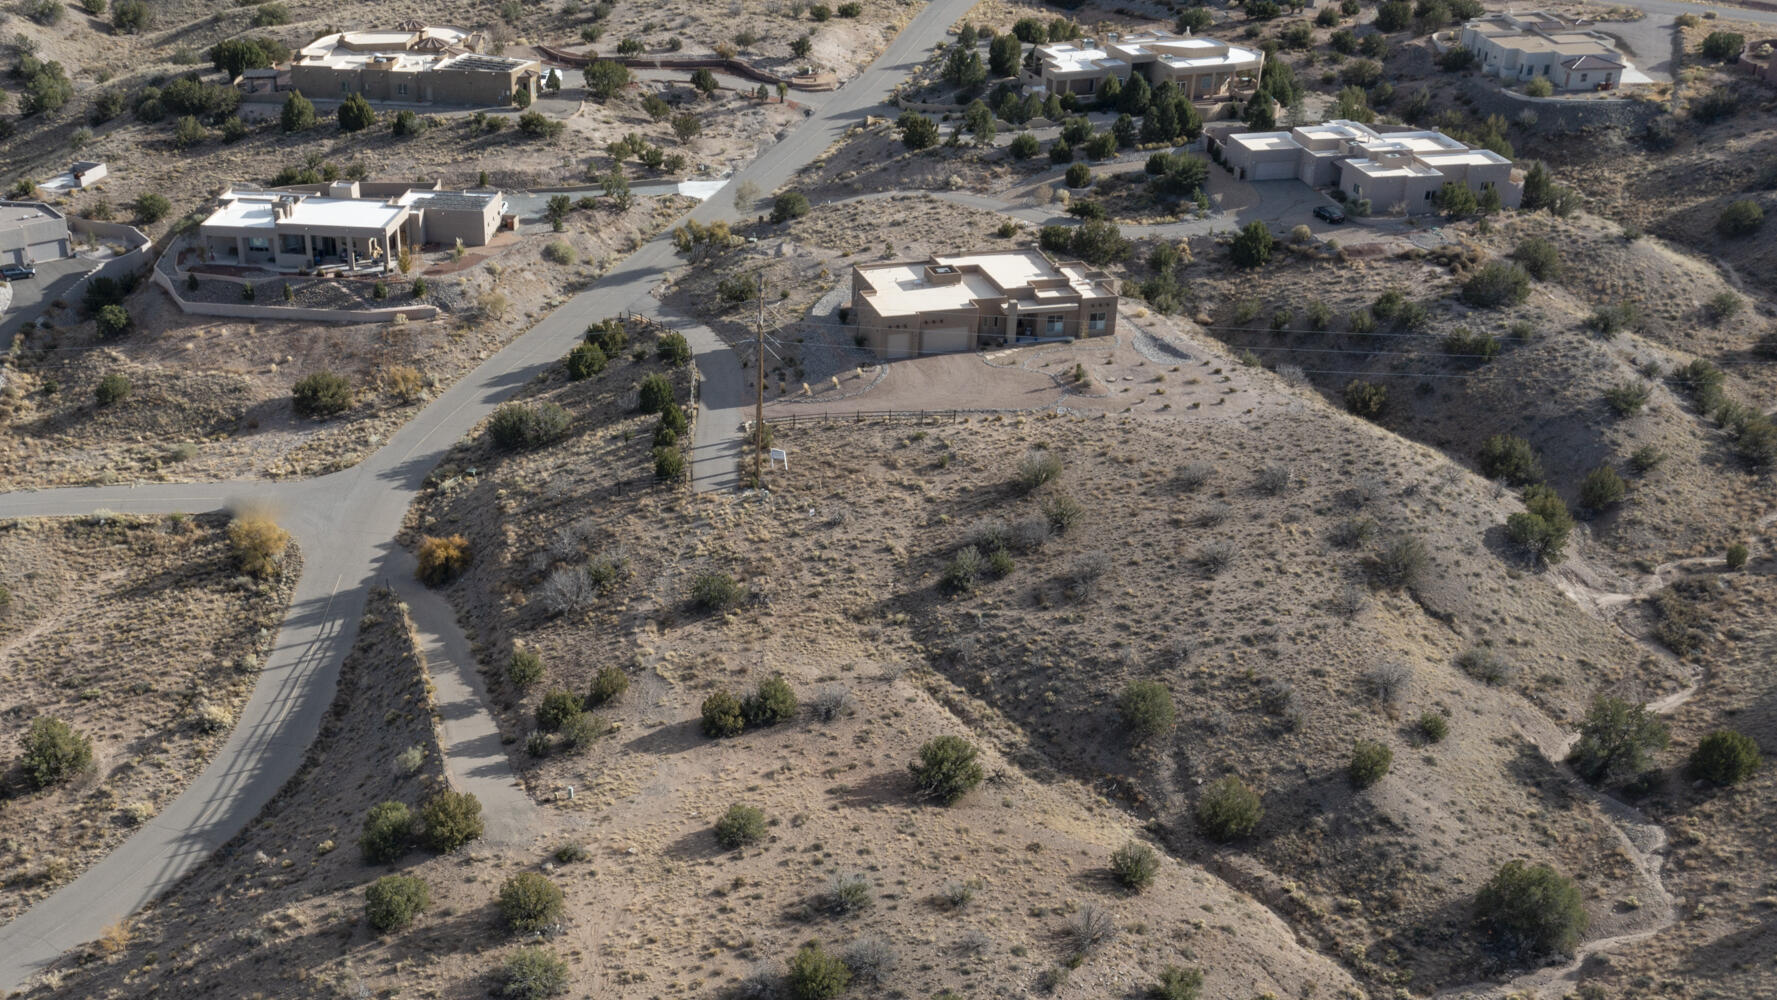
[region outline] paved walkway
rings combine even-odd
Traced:
[[[95,938],[194,869],[255,816],[295,773],[332,700],[339,670],[373,582],[411,580],[411,565],[393,539],[426,477],[449,448],[526,381],[557,363],[591,320],[627,311],[654,314],[659,306],[651,294],[663,274],[680,264],[665,234],[640,248],[591,289],[576,296],[441,394],[368,459],[350,469],[308,481],[88,487],[0,495],[0,518],[81,515],[103,510],[125,513],[204,512],[251,503],[271,511],[303,547],[304,567],[276,644],[234,731],[214,762],[152,821],[89,871],[0,929],[0,993],[15,988],[69,950]],[[923,9],[874,63],[792,132],[731,178],[731,186],[748,179],[767,192],[781,186],[876,105],[970,7],[974,0],[936,0]],[[507,805],[509,770],[505,756],[488,742],[498,734],[470,708],[482,693],[468,646],[441,600],[434,604],[404,583],[398,587],[414,609],[448,713],[445,737],[452,780]],[[707,329],[693,326],[686,330],[704,379],[693,446],[694,484],[700,491],[735,488],[741,424],[751,394],[736,355]],[[734,218],[731,193],[722,191],[688,214],[701,222]],[[523,837],[518,823],[507,829],[501,819],[494,837]]]

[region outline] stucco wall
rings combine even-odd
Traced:
[[[1536,130],[1540,132],[1569,132],[1595,128],[1621,128],[1637,133],[1662,113],[1658,103],[1634,98],[1535,98],[1503,89],[1491,78],[1480,76],[1465,76],[1460,82],[1476,116],[1499,114],[1514,124],[1526,109],[1536,114]]]

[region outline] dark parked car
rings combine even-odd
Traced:
[[[1340,208],[1332,205],[1320,205],[1313,211],[1314,216],[1332,224],[1343,224],[1346,220],[1346,216]]]
[[[35,268],[27,265],[6,265],[0,267],[0,278],[12,281],[34,277],[36,273]]]

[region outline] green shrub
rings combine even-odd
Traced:
[[[782,677],[773,677],[760,681],[756,692],[743,700],[742,710],[748,727],[768,726],[793,719],[798,709],[798,701],[792,687]]]
[[[350,384],[344,377],[328,371],[318,371],[298,380],[293,387],[292,394],[293,407],[297,415],[310,418],[331,416],[347,410],[353,403],[353,391]]]
[[[1125,686],[1118,699],[1118,707],[1124,723],[1135,742],[1140,742],[1165,732],[1172,727],[1175,716],[1175,707],[1168,688],[1158,681],[1132,681]]]
[[[608,365],[608,359],[600,347],[594,343],[582,343],[571,349],[564,359],[565,370],[571,380],[578,381],[601,374]]]
[[[536,872],[522,872],[507,880],[501,888],[499,896],[499,908],[502,918],[512,930],[521,933],[541,931],[558,922],[564,910],[565,900],[562,889],[548,877]]]
[[[1040,142],[1035,136],[1028,132],[1024,132],[1014,138],[1009,148],[1010,155],[1016,160],[1025,160],[1035,156],[1040,150]]]
[[[657,358],[662,362],[672,367],[683,367],[692,360],[692,352],[684,335],[673,330],[660,336],[656,349]]]
[[[1033,449],[1026,454],[1020,463],[1016,482],[1020,489],[1027,493],[1059,478],[1063,470],[1063,466],[1059,456],[1045,449]]]
[[[1626,417],[1634,415],[1642,409],[1650,398],[1651,391],[1645,382],[1623,380],[1606,389],[1604,394],[1606,402],[1618,416]]]
[[[1158,853],[1149,845],[1133,841],[1113,852],[1110,858],[1111,871],[1117,882],[1126,888],[1139,892],[1149,887],[1157,876],[1160,865]]]
[[[1150,1000],[1199,1000],[1204,977],[1200,970],[1193,968],[1188,969],[1170,965],[1163,968],[1158,981],[1148,989],[1147,994]],[[1324,11],[1332,8],[1323,8]]]
[[[1371,563],[1372,576],[1379,586],[1391,589],[1409,589],[1417,585],[1430,561],[1429,552],[1423,541],[1416,537],[1402,534],[1394,537],[1378,551]]]
[[[1725,565],[1727,569],[1736,571],[1745,567],[1748,561],[1750,553],[1748,546],[1741,542],[1736,542],[1729,545],[1725,552]]]
[[[626,692],[629,686],[629,680],[626,673],[620,667],[608,666],[601,669],[594,678],[587,700],[589,706],[597,707],[616,700]]]
[[[1501,479],[1513,485],[1522,485],[1541,481],[1545,474],[1534,449],[1526,439],[1511,435],[1493,435],[1484,441],[1478,457],[1479,469],[1489,479]]]
[[[1523,302],[1529,295],[1530,276],[1522,267],[1498,261],[1490,261],[1469,277],[1462,287],[1459,297],[1467,304],[1482,308],[1490,308]]]
[[[851,972],[839,956],[825,951],[818,941],[810,941],[802,946],[789,961],[785,983],[791,1000],[830,1000],[841,995],[850,986]]]
[[[498,448],[505,451],[512,451],[538,448],[558,440],[566,435],[571,419],[567,411],[558,404],[545,401],[533,407],[520,403],[506,403],[497,408],[490,417],[487,426],[488,439]]]
[[[1364,789],[1376,784],[1388,771],[1392,763],[1392,750],[1386,745],[1376,741],[1359,739],[1356,743],[1347,770],[1348,777],[1355,788]]]
[[[1491,648],[1484,646],[1477,646],[1465,651],[1455,661],[1458,668],[1468,675],[1489,685],[1500,685],[1509,681],[1516,673],[1515,667]]]
[[[1744,306],[1744,301],[1733,292],[1724,290],[1711,297],[1704,305],[1704,313],[1711,322],[1719,324],[1739,313]]]
[[[130,394],[132,386],[128,377],[120,373],[112,372],[102,377],[94,390],[94,397],[96,404],[102,407],[110,406],[127,398]]]
[[[1559,250],[1550,241],[1536,237],[1530,237],[1519,242],[1512,252],[1512,258],[1516,261],[1533,277],[1540,281],[1548,280],[1559,276],[1561,267]]]
[[[138,218],[145,223],[153,223],[163,220],[171,211],[171,203],[165,196],[154,192],[145,192],[135,200],[134,207]]]
[[[970,742],[958,736],[944,735],[926,741],[919,750],[919,760],[908,765],[917,789],[922,796],[934,799],[945,805],[954,804],[981,782],[986,775],[978,757],[978,751]]]
[[[682,481],[685,474],[685,462],[683,452],[676,447],[676,434],[675,443],[671,445],[658,445],[653,449],[654,471],[656,479],[661,482],[674,483]]]
[[[420,913],[426,910],[430,905],[429,889],[425,881],[417,877],[398,875],[389,875],[378,879],[366,888],[366,918],[370,926],[379,933],[405,928]]]
[[[100,336],[107,339],[118,337],[127,332],[133,324],[132,318],[124,307],[115,303],[102,306],[95,316],[96,330]]]
[[[508,1000],[543,1000],[566,992],[568,980],[568,966],[553,950],[543,947],[528,947],[519,950],[507,958],[498,974],[499,996]]]
[[[1620,475],[1606,464],[1593,470],[1583,479],[1580,490],[1580,502],[1582,507],[1595,512],[1602,511],[1622,501],[1626,494],[1626,484]]]
[[[1547,78],[1539,76],[1531,79],[1525,86],[1525,91],[1528,96],[1542,98],[1550,97],[1553,93],[1553,85]]]
[[[658,373],[651,373],[643,378],[639,387],[639,412],[646,414],[660,413],[676,404],[673,386],[669,379]]]
[[[1581,893],[1573,882],[1546,865],[1529,865],[1522,861],[1510,861],[1503,865],[1477,895],[1475,907],[1476,922],[1502,952],[1514,958],[1532,958],[1544,955],[1571,953],[1588,924]]]
[[[1344,389],[1344,402],[1350,412],[1364,418],[1374,420],[1380,417],[1386,407],[1388,394],[1386,386],[1377,383],[1353,380]]]
[[[973,588],[984,567],[984,561],[977,547],[970,545],[958,550],[946,566],[940,577],[940,586],[943,591],[954,594],[967,592]]]
[[[440,791],[430,798],[421,806],[420,815],[423,842],[429,849],[441,853],[453,851],[482,835],[484,828],[479,800],[471,793],[450,791]]]
[[[1218,841],[1227,842],[1249,835],[1254,831],[1265,813],[1259,795],[1236,775],[1228,775],[1210,784],[1199,799],[1195,812],[1196,825],[1204,835]]]
[[[1731,237],[1744,237],[1756,232],[1762,225],[1764,211],[1757,201],[1742,199],[1730,203],[1719,215],[1716,226],[1717,230],[1723,235]]]
[[[1583,779],[1596,785],[1620,776],[1638,774],[1647,769],[1651,753],[1665,747],[1669,740],[1669,732],[1664,722],[1647,711],[1645,704],[1633,704],[1607,696],[1598,696],[1592,703],[1580,727],[1580,735],[1566,760]]]
[[[541,253],[546,260],[559,265],[570,265],[576,262],[577,254],[573,247],[564,240],[551,240],[543,249]]]
[[[558,731],[569,719],[583,712],[582,700],[570,691],[558,689],[547,692],[535,712],[536,723],[540,729],[551,732]]]
[[[518,649],[513,652],[507,668],[507,677],[512,685],[521,690],[530,686],[541,680],[543,673],[543,665],[539,655],[531,650]]]
[[[70,779],[89,769],[92,764],[92,750],[90,740],[67,723],[53,716],[42,716],[33,721],[23,741],[24,752],[21,764],[25,778],[33,788],[41,790]]]
[[[1505,529],[1509,539],[1522,546],[1534,557],[1542,562],[1553,563],[1559,561],[1573,526],[1573,520],[1560,498],[1553,489],[1542,485],[1532,485],[1523,491],[1526,511],[1509,515]]]
[[[342,132],[354,132],[363,130],[375,124],[376,113],[367,100],[360,94],[352,94],[341,103],[337,111],[337,118]]]
[[[1092,174],[1090,168],[1084,163],[1077,162],[1070,165],[1064,174],[1064,181],[1069,188],[1080,188],[1085,187],[1091,183]]]
[[[1242,228],[1230,245],[1230,256],[1235,265],[1242,268],[1255,268],[1263,266],[1270,258],[1276,242],[1264,220],[1254,220]]]
[[[690,600],[693,606],[706,612],[722,612],[737,606],[745,596],[745,589],[730,576],[724,573],[712,571],[701,573],[694,578],[690,590]]]
[[[1703,40],[1699,48],[1701,53],[1708,58],[1720,62],[1736,61],[1745,45],[1745,39],[1742,34],[1717,30],[1709,33]]]
[[[754,844],[762,840],[766,832],[766,824],[764,812],[758,808],[737,803],[732,805],[716,823],[713,831],[716,839],[721,846],[730,850]]]
[[[365,861],[374,864],[391,863],[403,856],[411,846],[413,826],[412,816],[407,804],[397,801],[384,801],[373,806],[366,815],[359,842]]]
[[[745,719],[741,700],[726,691],[719,690],[706,697],[701,706],[702,730],[705,735],[714,738],[738,736],[745,730]]]
[[[581,752],[588,748],[608,731],[606,723],[598,716],[589,712],[579,712],[568,718],[562,725],[559,731],[561,747],[565,752]]]
[[[1693,777],[1720,786],[1734,785],[1751,776],[1760,766],[1761,756],[1757,745],[1750,737],[1738,732],[1724,729],[1711,732],[1701,740],[1689,758],[1688,770]]]
[[[1448,736],[1448,722],[1444,716],[1434,711],[1427,711],[1418,719],[1417,728],[1422,737],[1429,743],[1440,743]]]
[[[808,215],[810,208],[810,204],[806,196],[800,192],[788,191],[774,197],[771,218],[772,223],[781,223]]]

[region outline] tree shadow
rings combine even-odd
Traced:
[[[646,754],[674,754],[687,752],[713,741],[702,735],[700,719],[690,719],[681,722],[669,724],[639,735],[624,744],[625,751]]]

